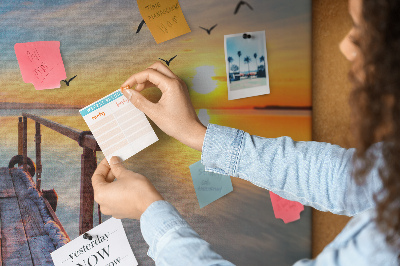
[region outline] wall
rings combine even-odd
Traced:
[[[312,3],[313,14],[312,23],[312,54],[313,72],[312,76],[313,84],[313,140],[327,142],[340,145],[347,148],[351,147],[351,141],[345,138],[349,135],[349,123],[350,111],[348,100],[351,87],[347,77],[347,73],[349,68],[349,64],[341,53],[338,46],[341,40],[346,34],[351,27],[351,21],[348,11],[348,3],[344,0],[330,1],[332,0],[319,0]],[[313,210],[313,220],[312,243],[313,257],[317,256],[327,244],[331,242],[347,223],[349,219],[348,217],[331,214]]]

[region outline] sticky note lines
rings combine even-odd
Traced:
[[[25,83],[32,83],[37,91],[38,90],[60,88],[60,81],[66,78],[65,70],[60,51],[60,42],[56,41],[40,41],[38,42],[16,43],[14,47],[22,76]]]
[[[117,90],[94,103],[80,110],[80,112],[108,161],[113,156],[119,156],[123,161],[150,145],[158,140],[152,128],[145,115],[131,103],[128,100],[119,90]]]
[[[130,143],[132,143],[147,133],[152,132],[152,129],[144,114],[137,109],[133,108],[130,106],[126,106],[126,107],[110,115],[110,123],[103,124],[101,119],[99,122],[103,126],[95,130],[93,134],[99,136],[95,139],[101,143],[100,146],[105,155],[109,156],[119,149]]]
[[[192,178],[193,183],[198,201],[201,208],[220,198],[229,193],[233,191],[233,188],[230,176],[227,176],[210,172],[205,171],[205,167],[201,163],[201,161],[199,161],[189,166]]]

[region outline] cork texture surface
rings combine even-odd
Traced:
[[[350,64],[341,53],[339,49],[339,43],[351,28],[351,19],[348,13],[348,1],[344,0],[330,1],[332,0],[319,0],[317,1],[312,1],[312,10],[313,14],[312,23],[312,55],[313,73],[312,77],[313,83],[313,140],[318,141],[333,143],[347,148],[352,147],[352,142],[349,138],[350,130],[349,131],[350,119],[349,95],[351,90],[351,85],[348,79],[348,73]],[[332,214],[313,210],[312,249],[313,257],[316,257],[323,249],[328,244],[332,241],[343,228],[349,220],[349,217]]]

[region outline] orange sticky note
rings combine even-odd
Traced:
[[[16,55],[24,82],[33,84],[36,90],[60,88],[61,86],[60,81],[66,79],[66,73],[60,51],[60,41],[37,41],[39,42],[16,43],[14,47]]]
[[[300,213],[304,210],[304,206],[301,203],[287,200],[277,195],[270,191],[270,196],[275,216],[277,219],[281,219],[286,223],[292,222],[297,220],[300,219]]]
[[[157,44],[185,34],[191,32],[183,14],[180,6],[178,0],[155,0],[151,1],[147,0],[137,0],[139,10],[144,20],[155,40]]]

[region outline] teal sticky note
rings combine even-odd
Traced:
[[[202,165],[201,161],[199,161],[189,166],[195,190],[198,201],[201,209],[205,206],[227,194],[233,191],[233,188],[230,176],[227,176],[210,172],[205,171],[205,167]]]

